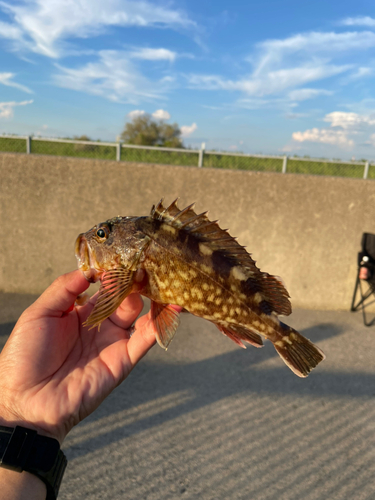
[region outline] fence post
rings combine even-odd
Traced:
[[[283,159],[282,172],[282,173],[286,173],[287,171],[287,162],[288,158],[286,154]]]
[[[31,136],[27,136],[26,139],[26,152],[27,154],[31,154]]]
[[[121,144],[119,141],[116,145],[116,161],[120,161],[121,159]]]
[[[205,143],[202,143],[201,145],[201,149],[199,151],[198,163],[198,167],[203,167],[203,159],[205,148]]]
[[[368,178],[369,167],[369,163],[367,160],[364,167],[364,173],[363,178],[366,179]]]

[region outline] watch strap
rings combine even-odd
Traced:
[[[56,439],[40,435],[34,430],[18,426],[14,428],[0,426],[0,466],[6,468],[19,472],[24,470],[37,476],[46,484],[47,490],[47,495],[46,500],[55,500],[57,496],[64,472],[67,464],[67,460],[63,452],[61,451],[59,443]]]

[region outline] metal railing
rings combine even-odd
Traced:
[[[375,163],[334,160],[281,156],[254,155],[213,151],[207,151],[204,144],[198,149],[173,148],[146,146],[140,146],[120,143],[85,141],[78,140],[23,136],[1,135],[0,140],[0,152],[12,152],[32,154],[41,154],[109,160],[191,166],[196,166],[206,168],[218,168],[287,173],[302,173],[306,174],[351,177],[367,179],[375,179]]]

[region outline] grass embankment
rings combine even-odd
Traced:
[[[81,144],[63,143],[39,140],[32,140],[31,145],[31,152],[35,154],[43,154],[72,157],[89,158],[103,160],[116,160],[116,146],[85,144]],[[165,151],[121,148],[121,159],[122,161],[166,164],[196,166],[198,165],[198,153],[188,153],[181,149],[181,153]],[[26,139],[9,139],[0,137],[0,151],[26,153]]]
[[[116,160],[116,147],[105,145],[79,144],[52,142],[40,140],[31,140],[31,153],[106,160]],[[219,153],[204,154],[203,167],[271,172],[282,172],[283,159],[272,158],[237,156],[224,155]],[[332,162],[303,161],[296,158],[288,158],[287,167],[287,173],[298,173],[318,175],[325,175],[358,178],[363,178],[364,166]],[[121,161],[166,164],[173,165],[198,166],[198,153],[192,153],[182,150],[178,152],[121,148]],[[11,152],[26,153],[26,140],[15,138],[8,139],[0,137],[0,152]],[[370,165],[368,179],[375,179],[375,165]]]

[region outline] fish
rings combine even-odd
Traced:
[[[213,323],[225,335],[241,347],[245,347],[244,342],[257,347],[263,347],[262,337],[269,340],[287,366],[299,377],[306,377],[325,357],[322,350],[291,327],[283,323],[277,316],[291,314],[290,297],[281,279],[260,270],[246,249],[227,230],[220,227],[217,220],[210,220],[205,212],[197,214],[192,204],[183,209],[178,208],[178,198],[165,207],[163,199],[152,208],[149,216],[118,216],[96,225],[76,238],[75,250],[78,266],[88,281],[93,283],[101,280],[97,301],[84,326],[97,327],[116,310],[129,294],[138,293],[151,299],[151,320],[155,327],[157,343],[166,350],[174,336],[179,325],[179,313],[174,306]]]

